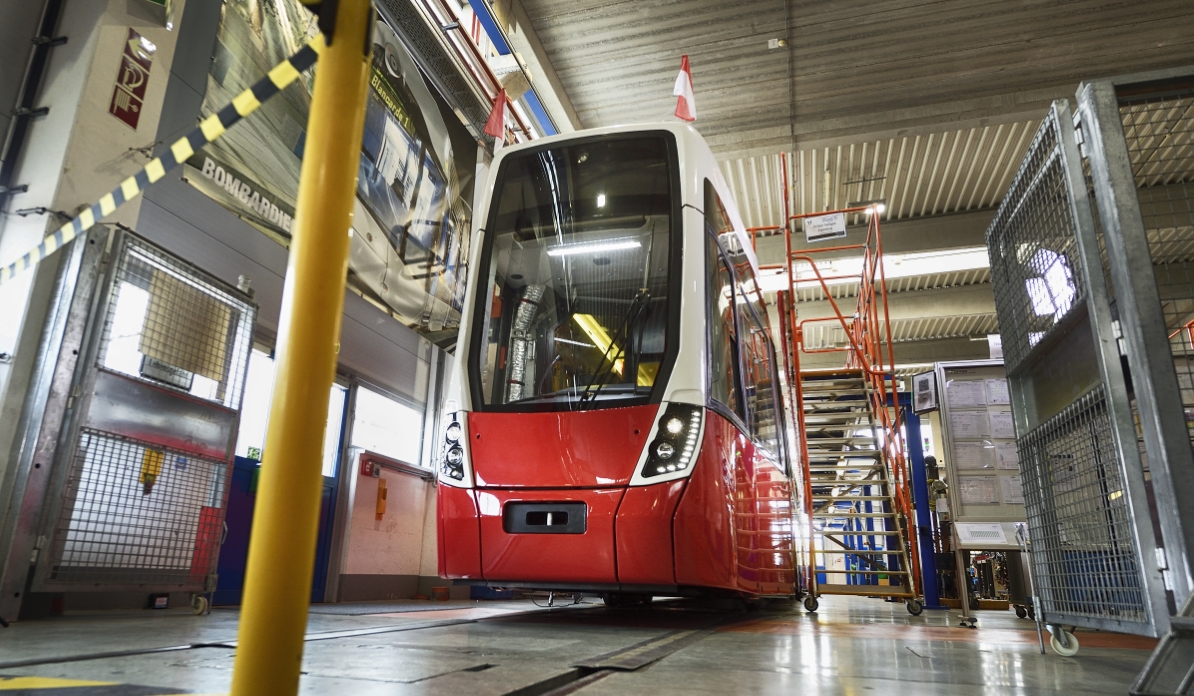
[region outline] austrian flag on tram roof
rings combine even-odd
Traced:
[[[683,55],[680,71],[676,79],[673,94],[678,97],[674,115],[683,120],[691,122],[696,120],[696,110],[688,55]]]

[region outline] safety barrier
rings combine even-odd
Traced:
[[[0,284],[4,284],[18,274],[29,269],[73,240],[124,204],[138,196],[150,185],[164,177],[166,173],[184,162],[200,148],[217,139],[230,127],[259,108],[261,104],[282,91],[315,63],[324,47],[323,35],[319,35],[297,52],[270,70],[267,75],[239,94],[228,104],[202,121],[198,127],[172,144],[163,154],[153,159],[138,172],[122,181],[120,185],[83,210],[78,216],[43,239],[39,244],[5,267],[0,267]]]

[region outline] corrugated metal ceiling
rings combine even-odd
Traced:
[[[727,4],[710,0],[520,0],[584,127],[672,120],[672,87],[683,53],[691,59],[698,114],[696,125],[715,151],[748,227],[782,224],[781,151],[790,159],[789,204],[793,215],[838,208],[855,201],[885,199],[885,222],[993,208],[999,203],[1051,99],[1072,97],[1079,80],[1184,65],[1194,53],[1194,17],[1187,0],[1154,0],[1145,6],[1116,0],[1027,0],[1011,4],[969,0],[850,0],[842,2],[763,0]],[[925,318],[892,323],[898,341],[973,335],[995,330],[994,313],[942,319],[926,308]],[[981,270],[893,280],[890,291],[904,292],[989,282],[989,272]],[[1190,151],[1170,136],[1165,158],[1183,160]],[[798,294],[803,301],[823,300],[821,289],[809,285]],[[1173,182],[1154,167],[1143,172],[1152,182]],[[835,296],[852,297],[856,287],[842,284],[831,289]],[[769,50],[768,39],[785,39],[788,46]]]
[[[858,201],[886,200],[885,221],[929,215],[976,210],[997,206],[1018,167],[1030,140],[1040,123],[1039,119],[819,148],[787,153],[790,195],[789,207],[793,215],[845,208]],[[722,160],[721,165],[748,228],[782,224],[782,157],[778,154]]]

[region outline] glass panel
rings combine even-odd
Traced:
[[[723,405],[744,420],[740,395],[738,354],[734,312],[733,277],[720,252],[716,239],[711,235],[706,235],[706,266],[708,275],[709,329],[710,362],[709,369],[710,399]]]
[[[242,405],[235,455],[260,460],[264,446],[271,401],[274,376],[274,360],[264,352],[254,349],[250,356],[244,396]]]
[[[358,387],[351,445],[412,465],[419,465],[423,431],[423,413],[368,388]]]
[[[598,402],[624,406],[627,401],[646,401],[668,352],[668,273],[672,227],[671,162],[667,141],[661,136],[592,140],[512,157],[503,167],[503,179],[495,195],[482,288],[490,309],[481,316],[481,338],[473,347],[485,405],[517,405],[528,408],[578,407]]]
[[[335,477],[339,461],[340,443],[347,392],[347,388],[337,384],[333,384],[331,389],[322,456],[322,473],[324,477]]]
[[[275,369],[275,361],[265,352],[254,349],[250,356],[241,413],[235,455],[260,461],[263,456],[270,412]],[[334,476],[338,463],[339,446],[347,388],[338,384],[332,384],[322,453],[322,470],[324,476]]]

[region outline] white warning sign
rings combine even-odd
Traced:
[[[847,233],[845,213],[832,213],[803,219],[803,226],[807,243],[813,243],[829,239],[845,237]]]

